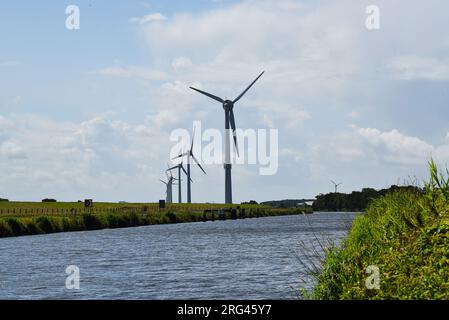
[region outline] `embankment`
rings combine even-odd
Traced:
[[[316,278],[317,284],[309,295],[314,299],[449,299],[449,178],[437,170],[432,160],[430,166],[431,178],[420,191],[397,191],[374,200],[369,206],[365,214],[357,217],[346,239],[340,248],[332,248],[328,250],[323,264]],[[378,270],[379,280],[376,286],[374,270]]]
[[[108,228],[122,228],[161,224],[216,221],[218,220],[256,218],[270,216],[290,215],[303,213],[302,209],[279,209],[269,208],[265,206],[257,207],[249,207],[243,212],[237,209],[233,210],[228,210],[221,214],[216,208],[207,210],[191,210],[184,208],[178,211],[168,209],[166,210],[154,210],[148,209],[148,206],[141,207],[135,206],[127,207],[127,210],[117,210],[117,208],[113,208],[109,210],[106,208],[101,209],[96,212],[83,212],[66,209],[62,211],[53,211],[56,209],[40,209],[30,214],[31,209],[24,209],[25,205],[21,205],[20,209],[11,207],[0,218],[0,238],[5,237],[9,237],[64,232],[105,229]]]

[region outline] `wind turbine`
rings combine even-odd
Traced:
[[[187,203],[191,203],[191,188],[190,167],[190,159],[192,158],[193,160],[199,167],[203,172],[203,173],[207,175],[205,171],[196,158],[193,153],[193,149],[195,133],[195,128],[194,128],[191,142],[191,146],[189,150],[186,152],[181,154],[174,158],[173,159],[181,158],[185,156],[187,157]]]
[[[175,185],[177,185],[173,182],[177,179],[172,176],[171,171],[170,172],[170,177],[167,173],[167,170],[165,173],[167,178],[167,182],[164,181],[160,179],[160,181],[166,185],[166,202],[168,203],[172,203],[172,186]]]
[[[178,189],[178,203],[182,203],[182,199],[181,184],[181,169],[187,176],[187,172],[185,169],[183,165],[183,164],[182,160],[179,164],[173,167],[167,169],[166,171],[171,171],[175,169],[178,169],[178,182],[179,180]]]
[[[224,166],[225,172],[225,204],[232,204],[232,191],[231,172],[232,164],[231,166],[230,143],[230,129],[232,129],[232,133],[235,147],[238,155],[239,154],[236,133],[235,117],[233,112],[234,104],[238,102],[254,84],[264,73],[264,70],[238,97],[233,100],[224,100],[221,98],[201,90],[191,87],[190,88],[219,102],[222,103],[225,114],[225,162]]]
[[[338,183],[338,184],[332,180],[329,180],[334,184],[335,188],[335,193],[337,193],[338,186],[339,186],[343,183]]]

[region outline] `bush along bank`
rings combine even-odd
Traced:
[[[311,293],[304,296],[315,299],[449,299],[449,172],[440,173],[432,159],[429,163],[430,171],[430,179],[420,191],[399,190],[372,201],[365,214],[356,218],[348,235],[341,247],[328,249],[322,266],[316,277],[316,284]]]
[[[84,213],[75,215],[59,216],[44,215],[40,216],[24,217],[13,217],[9,216],[0,218],[0,238],[8,237],[65,232],[91,230],[97,230],[111,228],[122,228],[161,224],[182,223],[206,221],[211,221],[223,219],[236,219],[244,217],[236,215],[235,211],[224,212],[224,216],[220,217],[218,213],[212,212],[207,213],[203,212],[187,211],[180,212],[166,211],[157,211],[155,212],[145,212],[139,213],[135,212],[123,213],[109,212],[111,213]],[[302,214],[304,210],[298,209],[277,209],[261,208],[247,211],[244,218],[251,218],[287,215]]]

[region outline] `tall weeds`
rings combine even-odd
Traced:
[[[432,158],[429,162],[429,180],[424,183],[423,192],[403,191],[393,192],[375,200],[370,204],[365,214],[356,218],[349,234],[340,248],[328,251],[324,262],[316,279],[316,283],[311,296],[316,299],[449,299],[449,259],[449,221],[449,170],[440,171]],[[381,290],[372,290],[366,287],[366,268],[371,265],[376,265],[380,269]]]

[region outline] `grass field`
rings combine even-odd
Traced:
[[[244,209],[245,218],[298,214],[304,213],[302,209],[276,209],[269,206],[259,205],[190,204],[167,204],[166,209],[159,209],[159,203],[94,203],[93,209],[84,209],[84,203],[76,202],[6,202],[0,202],[0,237],[6,237],[86,230],[95,230],[109,228],[119,228],[159,224],[192,222],[218,220],[219,209],[235,209],[233,213],[229,210],[225,214],[224,219],[234,219],[240,217],[241,209]]]
[[[73,213],[83,213],[88,211],[84,207],[84,203],[78,202],[12,202],[2,201],[0,204],[0,218],[5,217],[29,217],[45,215],[62,216],[67,216]],[[159,212],[159,203],[119,203],[95,202],[93,207],[90,212],[95,214],[98,213],[111,213],[144,212],[144,210],[151,212]],[[245,208],[245,210],[255,209],[270,209],[270,206],[248,204],[242,205],[232,204],[234,205],[214,204],[189,204],[183,203],[181,204],[173,203],[167,204],[164,211],[183,212],[196,212],[201,213],[205,210],[216,210],[222,208]]]

